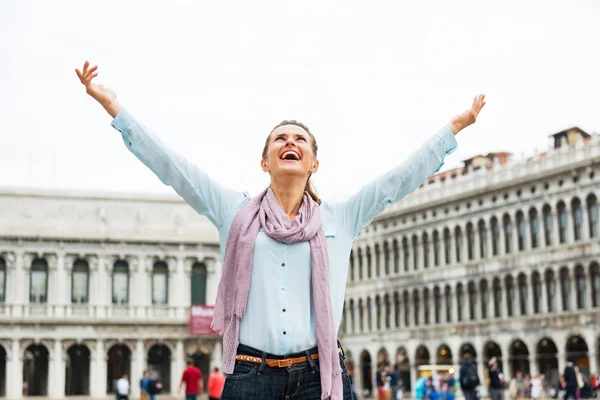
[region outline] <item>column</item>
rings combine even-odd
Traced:
[[[566,243],[569,244],[574,242],[574,219],[570,205],[569,203],[567,208],[566,206],[567,220],[566,239]]]
[[[175,298],[177,310],[176,311],[176,315],[178,319],[184,318],[185,314],[184,312],[184,308],[186,305],[185,297],[185,293],[190,291],[186,288],[185,281],[185,259],[183,255],[180,255],[177,259],[177,268],[175,276],[176,283],[175,286],[176,290],[173,294]]]
[[[512,253],[515,254],[519,252],[518,241],[518,235],[519,237],[518,228],[518,224],[516,218],[512,215],[511,215],[513,227],[512,234],[512,245],[511,243],[512,249]]]
[[[178,288],[177,275],[177,261],[174,257],[169,257],[168,261],[168,278],[167,282],[168,288],[168,296],[167,300],[169,307],[169,314],[168,314],[171,318],[176,316],[176,311],[178,307],[178,296],[176,293]]]
[[[508,292],[505,282],[503,282],[503,297],[505,298],[504,305],[504,311],[503,316],[505,317],[509,317],[510,313],[508,312],[512,309],[513,313],[513,317],[515,314],[514,310],[515,312],[514,305],[515,305],[514,298],[510,298]],[[516,283],[513,277],[513,287],[515,287]],[[512,292],[516,293],[516,289]]]
[[[551,243],[554,245],[559,245],[560,243],[560,238],[559,227],[560,225],[559,216],[555,208],[552,211],[553,226],[552,227],[552,238]]]
[[[62,349],[62,344],[60,340],[55,340],[53,348],[52,356],[50,360],[49,371],[49,397],[55,399],[61,399],[65,397],[65,361]]]
[[[423,271],[425,263],[424,264],[425,256],[424,245],[423,241],[422,236],[418,236],[417,239],[417,248],[419,256],[418,255],[417,264],[417,270],[422,271]],[[414,266],[413,264],[413,268],[414,270]]]
[[[366,247],[361,248],[361,262],[359,266],[360,271],[359,276],[359,280],[362,281],[367,280],[367,264]]]
[[[90,378],[90,385],[91,397],[97,399],[105,397],[107,392],[107,356],[105,352],[104,343],[102,340],[97,340],[92,359]]]
[[[559,351],[557,355],[558,365],[558,370],[559,374],[562,374],[565,368],[566,364],[566,362],[565,357],[566,357],[565,353],[561,350],[561,346],[557,345]]]
[[[183,341],[178,339],[175,346],[175,368],[172,364],[171,377],[171,396],[177,396],[178,392],[179,384],[181,376],[185,367],[185,357]]]
[[[569,266],[569,277],[570,275],[569,284],[569,298],[570,306],[569,311],[572,311],[577,310],[577,299],[576,282],[576,278],[574,270],[575,269],[571,267],[573,266]],[[587,288],[588,290],[591,288]]]
[[[493,281],[489,282],[488,281],[488,286],[487,288],[488,292],[487,313],[487,319],[491,320],[495,318],[494,309],[494,292]]]
[[[581,237],[583,241],[587,241],[590,239],[589,220],[588,210],[586,201],[584,196],[582,196],[581,199],[582,224],[582,233]]]
[[[401,322],[401,318],[399,312],[401,309],[401,305],[396,303],[393,292],[390,295],[390,313],[391,311],[390,319],[391,329],[394,330],[399,328],[400,327],[399,323]],[[349,328],[348,332],[352,332],[351,325],[350,326],[351,320],[349,319],[348,318],[347,323]],[[397,306],[399,306],[400,310],[397,310]],[[397,320],[400,319],[400,321]]]
[[[132,285],[136,287],[136,301],[130,301],[130,304],[136,306],[138,315],[145,317],[149,316],[151,301],[152,291],[151,281],[153,262],[152,258],[146,254],[140,254],[137,259],[137,269],[134,280],[130,280],[130,288]]]
[[[452,297],[453,303],[452,307],[451,312],[452,323],[455,324],[458,322],[458,301],[456,289],[456,285],[453,285],[452,290]],[[457,355],[458,357],[458,353],[456,353]]]
[[[57,253],[54,284],[54,293],[51,294],[51,304],[54,305],[55,310],[55,314],[57,317],[61,317],[65,315],[65,310],[67,303],[67,292],[69,289],[69,285],[70,281],[67,281],[65,267],[65,256],[63,252]],[[64,391],[64,384],[63,386],[63,393]]]
[[[144,344],[141,339],[136,341],[135,347],[135,351],[132,364],[132,375],[130,378],[130,382],[137,382],[143,376],[143,372],[146,368],[146,355],[144,349]],[[131,384],[131,390],[133,397],[138,397],[140,394],[140,390],[139,385]]]
[[[525,240],[524,247],[525,245],[524,251],[528,251],[532,249],[532,239],[531,235],[532,235],[530,222],[529,218],[524,216],[525,232]]]
[[[479,233],[478,228],[476,225],[474,228],[473,226],[473,237],[474,237],[472,250],[473,260],[478,260],[482,258],[481,256],[480,247],[480,237]]]
[[[20,347],[20,343],[18,339],[13,339],[11,343],[10,359],[7,359],[6,372],[6,397],[12,399],[22,399],[22,392],[23,378],[22,373],[23,369],[22,358],[23,356]]]
[[[23,290],[18,290],[21,288],[25,289],[25,276],[24,255],[22,251],[17,251],[15,255],[15,259],[14,280],[15,285],[12,287],[15,289],[10,291],[14,293],[13,297],[13,303],[17,305],[22,305],[25,301],[25,297],[27,293]]]
[[[540,309],[540,313],[544,315],[548,313],[548,297],[546,281],[545,272],[541,270],[540,275],[541,284],[540,299],[540,303],[539,305]]]
[[[450,231],[450,252],[449,250],[450,264],[448,265],[456,265],[456,238],[453,231]],[[445,263],[445,255],[446,247],[445,238],[444,240],[444,265]]]
[[[421,299],[419,311],[419,326],[423,326],[427,325],[425,319],[425,297],[423,288],[419,288],[420,298]],[[431,302],[432,292],[431,290],[427,291],[429,292],[428,297],[430,302]],[[431,319],[432,315],[429,309],[429,324],[431,324]]]
[[[217,264],[216,259],[212,258],[206,258],[204,261],[207,267],[207,289],[206,298],[207,304],[212,305],[216,302],[216,296],[218,288],[217,271]]]
[[[527,276],[527,289],[528,287],[527,294],[527,315],[535,315],[534,303],[535,289],[533,284],[532,286],[532,281],[531,276]]]
[[[107,306],[109,303],[111,286],[108,283],[108,270],[110,263],[103,255],[99,255],[96,270],[94,274],[95,279],[94,296],[91,301],[96,305],[96,311],[95,316],[101,318],[107,317]]]

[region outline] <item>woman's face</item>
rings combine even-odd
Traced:
[[[289,124],[281,126],[275,129],[270,135],[266,159],[261,160],[261,165],[264,172],[269,172],[272,177],[288,176],[303,177],[307,179],[310,174],[316,172],[318,168],[318,161],[314,155],[312,139],[308,133],[301,127]]]

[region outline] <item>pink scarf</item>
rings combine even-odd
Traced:
[[[326,239],[323,231],[320,207],[305,191],[298,215],[292,222],[282,209],[270,187],[259,195],[249,200],[234,217],[228,237],[221,279],[219,285],[215,307],[212,328],[223,337],[223,372],[227,374],[233,373],[237,349],[239,342],[239,327],[246,308],[253,266],[253,252],[256,237],[261,227],[270,238],[286,243],[309,241],[311,257],[312,275],[312,292],[316,317],[316,331],[322,392],[321,399],[342,400],[343,393],[337,345],[337,336],[334,324],[329,283],[329,262]]]

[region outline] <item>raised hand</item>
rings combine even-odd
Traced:
[[[93,79],[98,75],[96,66],[89,68],[89,62],[87,61],[83,65],[83,70],[75,69],[76,72],[82,84],[85,86],[87,94],[89,95],[101,104],[113,118],[117,115],[121,108],[121,107],[116,100],[116,93],[110,89],[100,84],[93,82]]]
[[[476,122],[479,113],[486,103],[485,102],[485,95],[481,94],[474,98],[473,102],[472,107],[461,114],[455,116],[451,120],[448,126],[452,131],[455,135],[462,130]]]

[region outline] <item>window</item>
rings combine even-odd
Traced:
[[[402,241],[403,249],[403,261],[404,271],[408,271],[409,269],[409,249],[408,240],[405,236]]]
[[[168,303],[168,267],[166,263],[161,261],[159,261],[154,264],[152,272],[152,304],[164,305]]]
[[[452,244],[451,243],[451,239],[449,229],[446,228],[444,231],[444,244],[445,262],[447,265],[451,263],[451,248]]]
[[[600,266],[594,262],[589,268],[590,272],[590,280],[592,288],[592,307],[600,307]]]
[[[434,311],[435,323],[438,324],[441,322],[442,302],[442,298],[440,288],[436,286],[434,289]]]
[[[415,326],[418,326],[419,324],[420,304],[420,300],[418,291],[416,289],[413,293],[414,311],[414,320]]]
[[[546,205],[545,205],[543,209],[544,228],[544,232],[545,242],[546,246],[550,246],[552,243],[552,239],[553,219],[552,214],[550,206]]]
[[[380,276],[380,252],[380,248],[379,244],[375,244],[375,249],[374,247],[375,255],[375,276]]]
[[[361,280],[363,279],[363,264],[362,249],[360,248],[358,248],[358,279]]]
[[[458,284],[456,289],[457,305],[457,321],[460,322],[463,320],[464,298],[464,295],[463,288],[462,284]]]
[[[481,318],[484,319],[488,318],[488,314],[489,297],[489,293],[487,280],[482,280],[480,284],[481,306]]]
[[[128,262],[121,260],[115,262],[113,267],[112,282],[112,303],[116,305],[121,305],[128,304],[129,284],[129,277]]]
[[[48,281],[48,265],[45,259],[35,259],[32,263],[31,267],[30,282],[30,302],[42,304],[47,303]]]
[[[556,284],[553,271],[549,270],[545,273],[546,277],[547,292],[548,312],[556,312]]]
[[[0,303],[4,303],[6,300],[6,270],[7,270],[5,261],[1,256],[0,258]]]
[[[412,240],[413,260],[413,266],[414,270],[417,270],[418,268],[418,239],[416,235],[413,235]]]
[[[463,244],[462,241],[462,231],[461,229],[458,225],[455,229],[456,258],[456,262],[459,263],[461,262],[461,252]]]
[[[530,233],[531,237],[531,248],[537,248],[539,244],[539,229],[540,231],[539,221],[536,208],[532,208],[529,212]]]
[[[430,322],[430,293],[428,288],[425,288],[423,292],[423,302],[424,320],[424,324],[429,324]]]
[[[191,284],[191,304],[196,305],[206,305],[207,276],[207,268],[205,264],[201,262],[196,262],[192,265]],[[360,256],[360,248],[358,252]],[[360,274],[361,269],[359,269]],[[360,258],[359,259],[360,264]]]
[[[446,321],[448,322],[452,322],[452,295],[451,288],[450,286],[446,286],[445,291],[445,297],[446,317]]]
[[[354,333],[355,331],[356,333],[355,316],[355,311],[354,300],[352,299],[351,298],[349,302],[350,314],[350,331]]]
[[[400,266],[400,258],[398,242],[395,238],[393,243],[393,247],[394,267],[394,273],[399,273]]]
[[[390,298],[389,294],[385,294],[384,299],[385,320],[385,328],[390,330],[391,326],[391,309]]]
[[[364,332],[364,317],[363,300],[361,299],[360,298],[358,302],[359,320],[359,324],[360,332]]]
[[[410,326],[410,310],[409,293],[405,290],[403,294],[404,314],[404,323],[406,327]]]
[[[371,270],[372,266],[372,261],[371,250],[369,246],[367,246],[366,248],[366,252],[367,272],[367,279],[370,279],[372,276]]]
[[[521,273],[518,277],[519,292],[519,296],[520,314],[522,315],[526,315],[527,313],[527,301],[528,295],[527,280],[525,275]]]
[[[542,286],[540,276],[538,272],[534,272],[532,276],[532,280],[534,299],[533,297],[534,302],[533,307],[534,305],[534,313],[538,315],[541,311],[541,301],[543,301],[542,296]]]
[[[486,253],[487,249],[487,233],[484,220],[480,220],[478,224],[479,240],[479,252],[480,256],[482,259],[488,256]]]
[[[74,262],[72,271],[71,294],[71,300],[72,304],[87,304],[89,301],[89,266],[86,260],[79,259]]]
[[[509,317],[513,316],[514,315],[513,304],[514,306],[515,291],[513,279],[511,276],[507,276],[505,280],[505,285],[507,297],[506,302],[507,300],[507,313]]]
[[[577,309],[584,309],[586,304],[586,280],[584,271],[582,266],[577,266],[575,272],[576,281],[577,297]]]
[[[475,235],[472,224],[468,223],[466,228],[467,236],[467,243],[468,257],[469,261],[474,259],[475,247]]]
[[[428,235],[427,233],[423,233],[422,240],[423,250],[423,254],[424,268],[428,268],[429,266],[429,240]]]
[[[398,292],[394,292],[394,305],[395,323],[395,327],[399,329],[401,321],[400,318],[400,297]]]
[[[473,282],[469,282],[468,286],[469,298],[469,319],[471,320],[475,320],[476,318],[476,314],[477,294],[477,290],[474,283]]]
[[[587,203],[589,226],[589,234],[590,238],[598,237],[598,223],[599,217],[598,206],[595,195],[590,195],[587,199]]]
[[[513,232],[512,223],[509,216],[506,213],[503,218],[503,222],[505,237],[505,253],[509,253],[511,252],[511,248],[512,238]]]
[[[571,285],[568,269],[563,267],[560,271],[561,290],[562,304],[562,311],[569,311],[571,307],[570,303],[570,299]]]
[[[518,231],[518,250],[522,252],[525,248],[525,243],[526,225],[523,214],[520,210],[516,216],[517,225]]]
[[[574,241],[578,241],[582,239],[583,223],[583,213],[580,200],[578,198],[574,198],[571,204],[572,213],[574,224]]]
[[[376,328],[377,330],[381,330],[381,302],[380,297],[378,294],[375,298],[375,302],[376,320]]]
[[[384,259],[384,272],[386,276],[390,274],[390,255],[388,242],[387,241],[383,243]]]
[[[500,279],[496,278],[495,277],[493,285],[494,291],[494,314],[496,318],[497,318],[501,317],[502,313],[501,309],[502,303],[502,289],[500,281]]]
[[[491,221],[492,245],[492,251],[494,256],[498,255],[499,253],[500,237],[500,231],[498,221],[496,217],[492,217]]]
[[[558,205],[559,223],[559,243],[566,243],[568,223],[568,217],[565,204],[561,201]]]
[[[440,263],[439,257],[440,247],[439,238],[439,234],[437,230],[436,229],[433,233],[433,241],[434,261],[434,265],[439,267]]]
[[[372,322],[373,318],[373,307],[372,302],[370,297],[367,297],[366,303],[367,311],[367,323],[368,331],[372,331],[373,329]]]
[[[355,281],[355,269],[354,254],[352,250],[351,250],[349,259],[350,279],[351,281]]]

